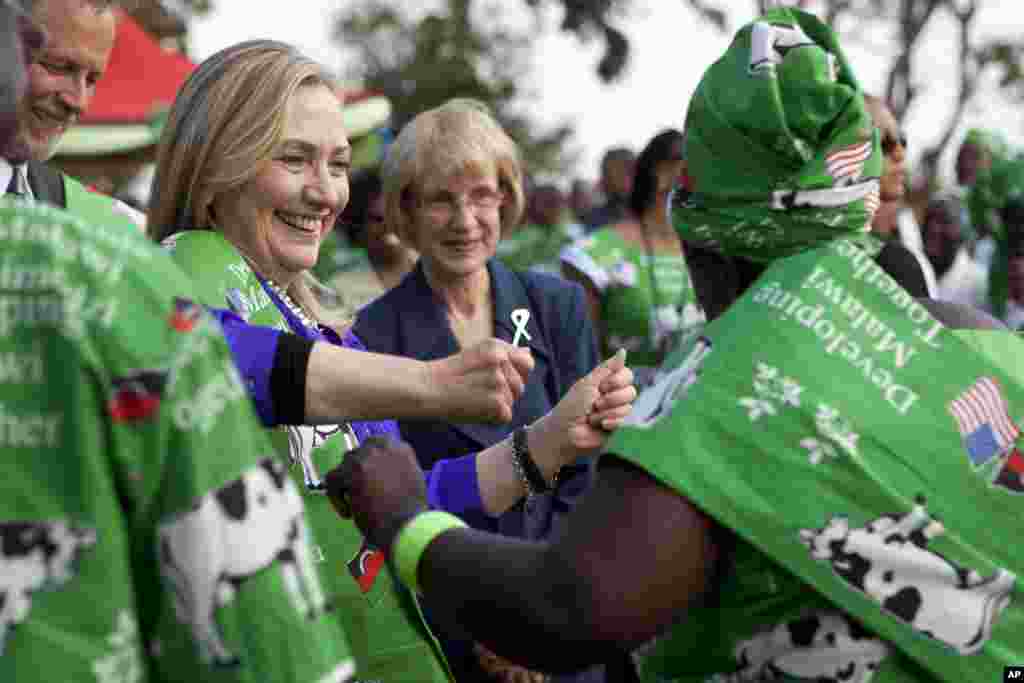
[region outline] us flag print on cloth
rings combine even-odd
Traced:
[[[851,184],[859,180],[865,161],[870,157],[872,150],[872,140],[844,147],[833,152],[826,157],[826,167],[828,172],[834,179],[837,185],[846,185]]]
[[[1014,448],[997,474],[992,483],[1014,494],[1024,494],[1024,455],[1016,448]]]
[[[997,381],[990,377],[982,377],[949,404],[949,410],[955,419],[969,456],[975,467],[981,466],[1009,449],[1021,432],[1009,416],[1008,406]]]

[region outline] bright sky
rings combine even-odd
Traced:
[[[538,99],[530,104],[540,122],[553,124],[566,119],[576,122],[575,144],[583,151],[577,174],[594,179],[601,153],[607,146],[625,144],[639,151],[659,129],[682,126],[688,100],[705,68],[724,51],[731,36],[722,35],[712,26],[699,23],[681,0],[633,0],[636,8],[622,24],[631,42],[631,57],[627,75],[614,85],[601,85],[593,70],[600,53],[598,44],[582,45],[574,38],[556,31],[558,15],[552,12],[548,29],[538,37],[534,81],[525,85],[538,91]],[[332,68],[343,66],[346,54],[328,39],[334,13],[351,4],[341,0],[297,0],[287,3],[259,3],[248,0],[216,0],[217,12],[192,25],[193,56],[201,59],[230,44],[250,38],[273,38],[290,42]],[[952,23],[934,21],[921,64],[928,64],[928,75],[918,84],[925,92],[905,122],[912,148],[937,138],[952,110],[956,70]],[[873,35],[844,45],[866,90],[879,93],[884,87],[885,70],[894,54]],[[1015,142],[1024,142],[1021,114],[987,97],[969,111],[968,122],[1001,129]],[[980,32],[1009,34],[1019,40],[1023,23],[1019,18],[1019,0],[988,0],[978,20]],[[733,28],[752,16],[752,0],[722,0],[732,10]]]

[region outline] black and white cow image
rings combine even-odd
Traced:
[[[358,440],[350,424],[344,423],[340,425],[297,426],[286,426],[289,442],[289,458],[292,465],[298,464],[302,467],[305,486],[310,491],[321,493],[325,490],[319,470],[313,460],[312,453],[331,437],[344,439],[344,448],[346,452],[358,446]],[[331,463],[332,467],[338,463]]]
[[[733,652],[740,668],[732,674],[718,676],[716,680],[729,683],[796,678],[821,683],[868,683],[891,650],[888,645],[839,613],[821,612],[784,622],[739,643]]]
[[[990,638],[992,629],[1000,614],[1009,603],[1016,579],[1014,573],[998,568],[990,577],[982,577],[978,572],[957,565],[927,547],[930,540],[940,536],[945,530],[942,524],[931,517],[922,504],[918,504],[905,515],[884,515],[859,528],[851,528],[846,517],[834,516],[822,529],[802,529],[799,536],[815,560],[830,562],[834,572],[852,587],[868,595],[887,612],[911,626],[915,631],[937,640],[962,655],[977,653]]]
[[[313,563],[302,501],[298,489],[287,475],[284,467],[275,460],[267,459],[245,472],[242,477],[202,497],[192,509],[159,527],[159,556],[161,572],[173,590],[177,619],[190,628],[203,657],[217,666],[235,666],[240,660],[226,646],[216,620],[216,609],[230,604],[247,579],[276,564],[295,610],[312,620],[328,609]]]
[[[96,545],[97,535],[94,529],[78,527],[63,520],[13,521],[0,522],[0,656],[4,655],[7,634],[29,617],[34,592],[61,590],[75,577],[79,558],[84,551]]]

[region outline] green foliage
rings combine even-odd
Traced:
[[[627,37],[616,26],[634,4],[633,0],[524,0],[528,6],[538,9],[549,6],[560,6],[565,12],[559,29],[573,34],[582,41],[588,41],[597,35],[604,43],[605,51],[596,68],[597,75],[605,82],[612,82],[622,75],[629,56],[629,43]],[[674,0],[683,2],[691,8],[698,18],[711,24],[719,31],[728,31],[728,14],[713,0]]]
[[[216,0],[182,0],[181,4],[195,16],[203,16],[210,13],[210,11],[215,7]]]
[[[991,65],[1001,70],[999,82],[999,87],[1013,90],[1018,99],[1024,100],[1024,91],[1020,88],[1024,80],[1024,45],[1003,40],[994,40],[978,47],[978,59],[980,64],[986,66]]]
[[[336,38],[355,55],[348,76],[360,80],[368,89],[380,92],[389,97],[395,110],[394,125],[399,128],[420,112],[439,105],[454,97],[470,97],[486,103],[520,146],[528,169],[534,171],[563,172],[574,159],[564,146],[573,129],[566,124],[544,132],[531,117],[517,110],[515,105],[531,95],[522,87],[531,69],[530,31],[513,30],[497,3],[483,8],[471,0],[448,0],[441,8],[413,18],[398,8],[398,3],[367,0],[340,17],[335,32]]]
[[[559,28],[583,41],[602,40],[605,50],[594,71],[603,81],[610,82],[622,76],[629,52],[628,39],[616,26],[633,6],[635,0],[522,0],[532,10],[533,26],[526,29],[512,25],[500,0],[442,0],[435,9],[414,17],[409,12],[410,4],[390,0],[365,0],[339,17],[334,38],[355,55],[348,76],[389,97],[396,113],[394,124],[399,127],[417,113],[440,104],[453,97],[472,97],[487,103],[520,146],[529,171],[535,173],[563,173],[577,160],[577,151],[566,147],[573,128],[566,124],[542,132],[531,115],[513,107],[513,102],[532,104],[537,98],[523,87],[533,66],[533,38],[541,28],[540,18],[545,10],[554,7],[564,10]],[[728,29],[726,12],[712,0],[678,0],[687,3],[698,17],[720,30]]]
[[[364,0],[362,5],[345,13],[337,25],[336,38],[356,52],[354,76],[392,98],[399,126],[418,112],[456,96],[476,97],[488,104],[521,145],[530,170],[557,172],[566,169],[574,158],[564,147],[572,131],[568,125],[541,134],[531,116],[514,111],[512,101],[535,100],[523,87],[532,66],[531,37],[538,31],[541,12],[552,7],[564,10],[559,28],[583,41],[601,40],[606,50],[594,70],[603,81],[610,82],[621,76],[629,56],[629,41],[618,25],[635,4],[634,0],[522,0],[534,12],[535,30],[512,27],[498,0],[441,0],[439,9],[414,19],[398,8],[410,5],[392,0]],[[1008,95],[1024,101],[1024,44],[1004,39],[977,40],[972,27],[983,0],[824,0],[812,3],[845,40],[879,39],[897,47],[883,96],[889,101],[898,119],[902,120],[926,84],[914,54],[935,15],[953,16],[959,26],[959,44],[949,46],[960,55],[959,84],[950,94],[955,106],[939,142],[921,157],[925,175],[934,180],[939,156],[949,145],[986,72],[998,73],[999,88]],[[725,0],[671,0],[687,4],[696,18],[721,31],[731,30],[730,23],[743,23],[758,11],[764,0],[753,0],[747,8]],[[666,0],[650,0],[649,10]]]

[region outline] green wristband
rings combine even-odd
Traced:
[[[467,527],[466,523],[457,517],[444,511],[434,510],[424,512],[412,518],[399,532],[393,544],[393,557],[396,570],[401,581],[416,592],[421,593],[417,578],[417,572],[419,561],[426,548],[435,538],[449,529]]]

